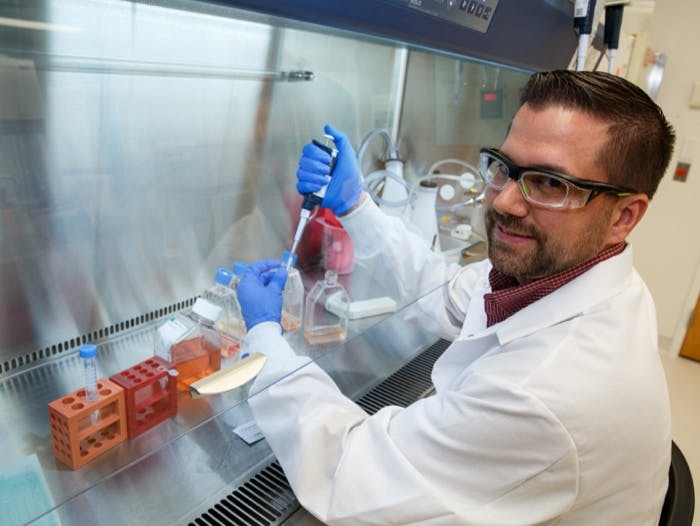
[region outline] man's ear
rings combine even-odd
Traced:
[[[609,244],[616,244],[625,240],[629,234],[642,218],[647,210],[649,202],[649,197],[645,194],[641,193],[619,198],[615,205],[610,233]]]

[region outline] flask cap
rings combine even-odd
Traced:
[[[228,286],[232,278],[231,271],[225,268],[219,268],[216,274],[215,279],[216,283],[226,286]]]
[[[281,262],[286,265],[290,257],[290,251],[286,250],[285,250],[281,259]],[[297,254],[293,254],[292,261],[291,265],[294,266],[297,260]]]
[[[243,274],[247,270],[249,265],[243,262],[237,261],[235,261],[232,268],[234,274],[239,276]]]

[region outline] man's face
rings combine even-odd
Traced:
[[[614,198],[608,195],[597,196],[585,207],[572,210],[549,209],[526,202],[515,181],[509,181],[501,191],[489,189],[486,198],[485,224],[489,245],[489,256],[495,268],[505,274],[516,278],[521,284],[565,270],[584,262],[612,244],[609,239],[613,210]],[[579,178],[603,182],[609,182],[602,168],[597,162],[600,149],[607,139],[607,124],[583,113],[554,106],[535,110],[526,104],[517,112],[508,135],[500,150],[515,163],[521,166],[543,168]]]

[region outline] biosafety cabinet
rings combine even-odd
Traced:
[[[176,414],[134,438],[126,439],[75,470],[55,457],[48,405],[81,387],[84,379],[77,348],[87,342],[98,344],[97,376],[105,379],[153,356],[153,331],[168,315],[189,309],[198,295],[212,284],[217,268],[279,255],[289,247],[300,207],[294,176],[302,146],[322,133],[327,122],[346,132],[361,155],[365,177],[382,170],[389,149],[403,161],[406,189],[427,177],[459,178],[472,171],[480,146],[498,146],[518,105],[518,92],[532,70],[567,67],[574,50],[573,3],[567,0],[506,0],[202,1],[38,0],[0,5],[0,429],[0,504],[2,524],[243,524],[314,523],[300,508],[264,439],[242,438],[252,419],[247,404],[250,384],[217,396],[193,399],[186,393],[179,394]],[[430,392],[429,369],[446,344],[404,323],[401,304],[395,313],[351,320],[346,343],[307,347],[301,337],[290,336],[293,347],[317,360],[349,395],[371,412],[388,403],[405,405]],[[340,278],[354,301],[389,295],[380,276],[367,275],[359,265]],[[444,252],[451,247],[449,224],[460,210],[468,212],[479,203],[449,194],[438,198],[437,219]],[[310,233],[298,255],[307,290],[322,274],[317,241]],[[461,249],[484,241],[476,237],[458,240],[449,257],[470,256]]]

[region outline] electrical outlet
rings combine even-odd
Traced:
[[[689,106],[693,109],[700,109],[700,81],[695,81],[691,93],[690,102]]]

